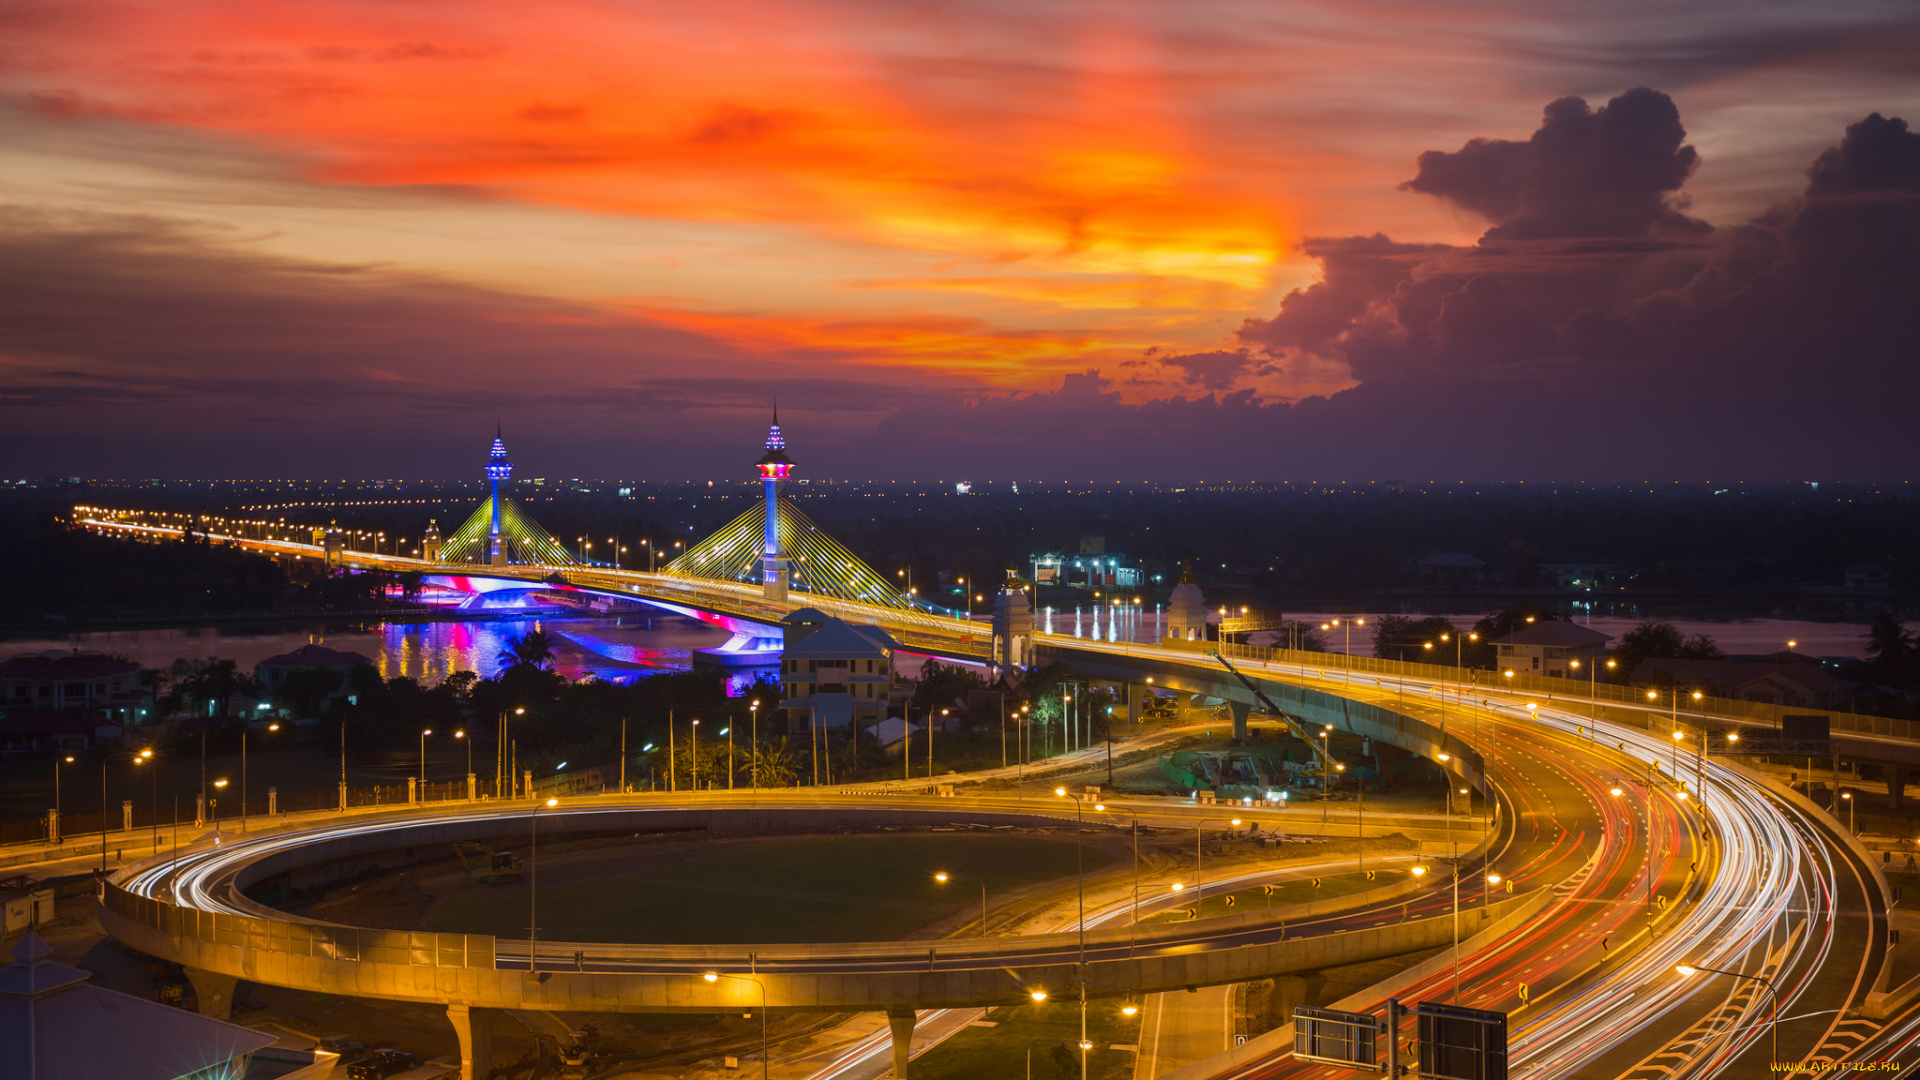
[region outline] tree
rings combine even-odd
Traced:
[[[1624,636],[1615,654],[1622,673],[1629,676],[1638,664],[1644,659],[1722,659],[1725,655],[1710,636],[1703,633],[1687,639],[1672,623],[1644,621]]]
[[[790,787],[797,779],[798,771],[796,755],[787,738],[783,736],[776,741],[755,746],[749,756],[749,766],[761,787]]]
[[[518,638],[510,639],[507,649],[500,654],[497,659],[500,666],[506,669],[522,669],[547,670],[555,658],[552,639],[544,630],[535,629]]]
[[[343,684],[343,673],[336,669],[306,668],[289,670],[274,692],[275,701],[289,710],[296,719],[318,716],[322,704]]]
[[[1875,659],[1876,665],[1886,676],[1898,681],[1905,673],[1916,647],[1915,637],[1898,617],[1890,612],[1883,612],[1874,620],[1866,634],[1866,653]]]
[[[236,662],[230,659],[210,658],[202,668],[182,684],[182,689],[199,699],[214,704],[216,717],[226,718],[229,714],[232,696],[253,687],[254,681],[251,676],[239,671]]]
[[[1452,662],[1451,654],[1443,661],[1440,656],[1453,653],[1451,636],[1460,632],[1447,618],[1435,616],[1418,620],[1401,616],[1386,616],[1374,622],[1374,655],[1383,659],[1431,663]],[[1444,654],[1442,635],[1448,635]],[[1425,647],[1431,642],[1432,648]]]

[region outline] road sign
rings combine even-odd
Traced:
[[[1377,1053],[1379,1022],[1372,1014],[1299,1006],[1293,1010],[1295,1059],[1379,1072]]]
[[[1507,1017],[1505,1013],[1468,1008],[1433,1002],[1421,1002],[1416,1007],[1420,1076],[1440,1080],[1507,1080]]]

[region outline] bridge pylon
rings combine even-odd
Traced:
[[[780,485],[788,478],[795,464],[786,456],[786,444],[779,424],[776,403],[763,455],[756,464],[765,494],[763,538],[761,566],[764,599],[777,603],[786,603],[791,561],[782,549],[779,526]]]

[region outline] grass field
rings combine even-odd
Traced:
[[[1080,1080],[1080,1017],[1078,1000],[1063,997],[1040,1004],[998,1008],[987,1015],[994,1027],[967,1027],[913,1061],[910,1073],[917,1080],[976,1080],[987,1077],[1017,1080],[1027,1075],[1028,1052],[1031,1047],[1032,1076],[1038,1080]],[[1138,1045],[1140,1016],[1124,1017],[1116,1000],[1097,1000],[1088,1004],[1087,1038],[1096,1045],[1086,1061],[1089,1080],[1132,1080],[1137,1056],[1135,1051],[1110,1049],[1111,1044]]]
[[[541,936],[554,941],[727,944],[893,940],[949,915],[978,913],[979,885],[961,874],[986,881],[990,906],[1008,890],[1075,874],[1075,845],[1067,842],[974,834],[793,837],[718,846],[673,862],[540,886],[538,901]],[[425,930],[526,937],[529,886],[522,884],[468,888],[439,902],[427,916]],[[1090,847],[1084,851],[1089,873],[1113,862],[1109,855]],[[935,870],[948,870],[956,878],[943,886],[932,880]]]
[[[1218,916],[1329,899],[1387,885],[1405,876],[1405,870],[1380,870],[1375,880],[1369,881],[1360,873],[1330,875],[1319,878],[1320,885],[1316,888],[1311,879],[1304,878],[1275,884],[1270,895],[1257,886],[1217,895],[1210,893],[1200,902],[1198,916],[1189,914],[1194,908],[1193,903],[1140,919],[1142,925]]]

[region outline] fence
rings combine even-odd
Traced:
[[[279,953],[320,958],[420,966],[483,968],[495,967],[495,939],[489,936],[396,931],[266,920],[181,907],[132,893],[110,883],[105,888],[104,905],[115,914],[165,933],[175,940],[189,939],[247,948],[251,952]]]
[[[1645,690],[1594,680],[1515,673],[1512,677],[1492,670],[1406,662],[1342,654],[1259,647],[1233,643],[1168,640],[1152,643],[1152,647],[1207,656],[1216,652],[1228,659],[1302,666],[1328,674],[1366,674],[1460,686],[1477,686],[1489,691],[1537,694],[1545,700],[1584,702],[1667,711],[1672,702],[1663,692],[1660,706],[1650,705]],[[1782,714],[1828,717],[1833,732],[1848,732],[1920,740],[1920,721],[1708,696],[1678,710],[1683,715],[1777,725]],[[1058,634],[1035,634],[1042,644],[1121,652],[1127,643],[1104,644]]]
[[[212,801],[209,818],[215,823],[235,821],[241,817],[268,818],[270,806],[275,815],[340,810],[340,790],[336,787],[298,792],[281,792],[271,798],[265,788],[249,792],[243,816],[239,795],[224,796]],[[191,793],[184,799],[153,804],[149,799],[135,798],[131,816],[133,832],[196,824],[194,800]],[[407,784],[349,787],[346,806],[350,809],[409,805]],[[43,811],[29,818],[0,823],[0,845],[40,843],[48,840],[47,814]],[[60,831],[65,841],[78,842],[102,832],[102,814],[97,812],[61,812]],[[425,784],[420,792],[424,803],[467,801],[467,782],[463,779]],[[105,817],[108,832],[123,832],[127,819],[119,799]],[[475,797],[490,799],[496,794],[492,777],[477,777]]]

